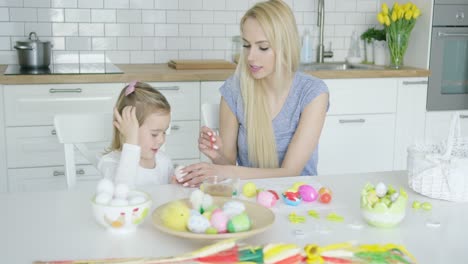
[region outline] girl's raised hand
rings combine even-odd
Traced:
[[[125,106],[122,111],[121,115],[115,107],[114,110],[114,119],[113,124],[125,138],[125,143],[129,144],[138,145],[138,133],[139,125],[138,121],[136,117],[136,107],[132,106]]]
[[[215,131],[210,128],[203,126],[200,131],[200,134],[198,142],[199,144],[199,150],[209,158],[213,161],[220,158],[222,155],[222,141]]]

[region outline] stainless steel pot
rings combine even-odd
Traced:
[[[14,47],[17,51],[19,64],[22,68],[46,68],[50,65],[51,55],[51,50],[53,46],[50,41],[40,41],[35,32],[31,32],[29,35],[29,40],[25,41],[17,41]]]

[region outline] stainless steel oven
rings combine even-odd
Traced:
[[[429,67],[431,72],[429,79],[427,105],[427,110],[431,111],[442,110],[453,110],[468,109],[468,0],[436,0],[434,8]]]

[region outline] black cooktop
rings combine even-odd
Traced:
[[[8,65],[7,69],[5,70],[4,75],[43,75],[76,74],[121,74],[123,73],[118,67],[111,63],[86,63],[74,64],[68,63],[66,64],[52,64],[47,68],[24,68],[17,65]]]

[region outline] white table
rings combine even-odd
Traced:
[[[404,172],[383,172],[379,173],[357,174],[309,177],[301,177],[261,180],[254,180],[259,188],[271,188],[281,192],[298,180],[308,182],[317,187],[321,184],[330,188],[333,192],[333,200],[328,206],[316,202],[295,207],[286,206],[281,201],[275,209],[276,219],[272,228],[261,234],[245,240],[248,244],[261,245],[272,242],[295,243],[302,246],[311,243],[322,245],[348,241],[355,241],[359,243],[392,243],[404,245],[417,259],[421,263],[464,263],[468,258],[468,203],[460,204],[430,199],[415,193],[407,188],[407,178]],[[94,190],[72,191],[0,194],[0,263],[31,263],[36,260],[90,259],[117,257],[157,257],[181,254],[198,248],[208,242],[192,241],[171,236],[160,232],[153,227],[149,217],[133,234],[117,235],[109,233],[95,222],[91,211],[90,200]],[[360,215],[359,206],[360,191],[367,181],[375,184],[380,181],[397,186],[404,186],[408,192],[410,205],[415,199],[421,202],[429,201],[433,207],[431,212],[414,211],[409,204],[406,218],[397,228],[383,229],[371,227],[364,223]],[[153,208],[173,199],[185,198],[192,190],[173,185],[144,187],[152,196],[154,201]],[[306,224],[291,224],[286,217],[293,211],[300,215],[305,215],[310,208],[320,212],[321,219],[317,220],[307,215]],[[345,221],[340,223],[331,222],[324,219],[329,212],[334,212],[345,217]],[[441,226],[437,228],[426,226],[427,218],[441,222]],[[302,239],[293,233],[298,228],[306,234]],[[363,225],[362,230],[350,227],[350,223]]]

